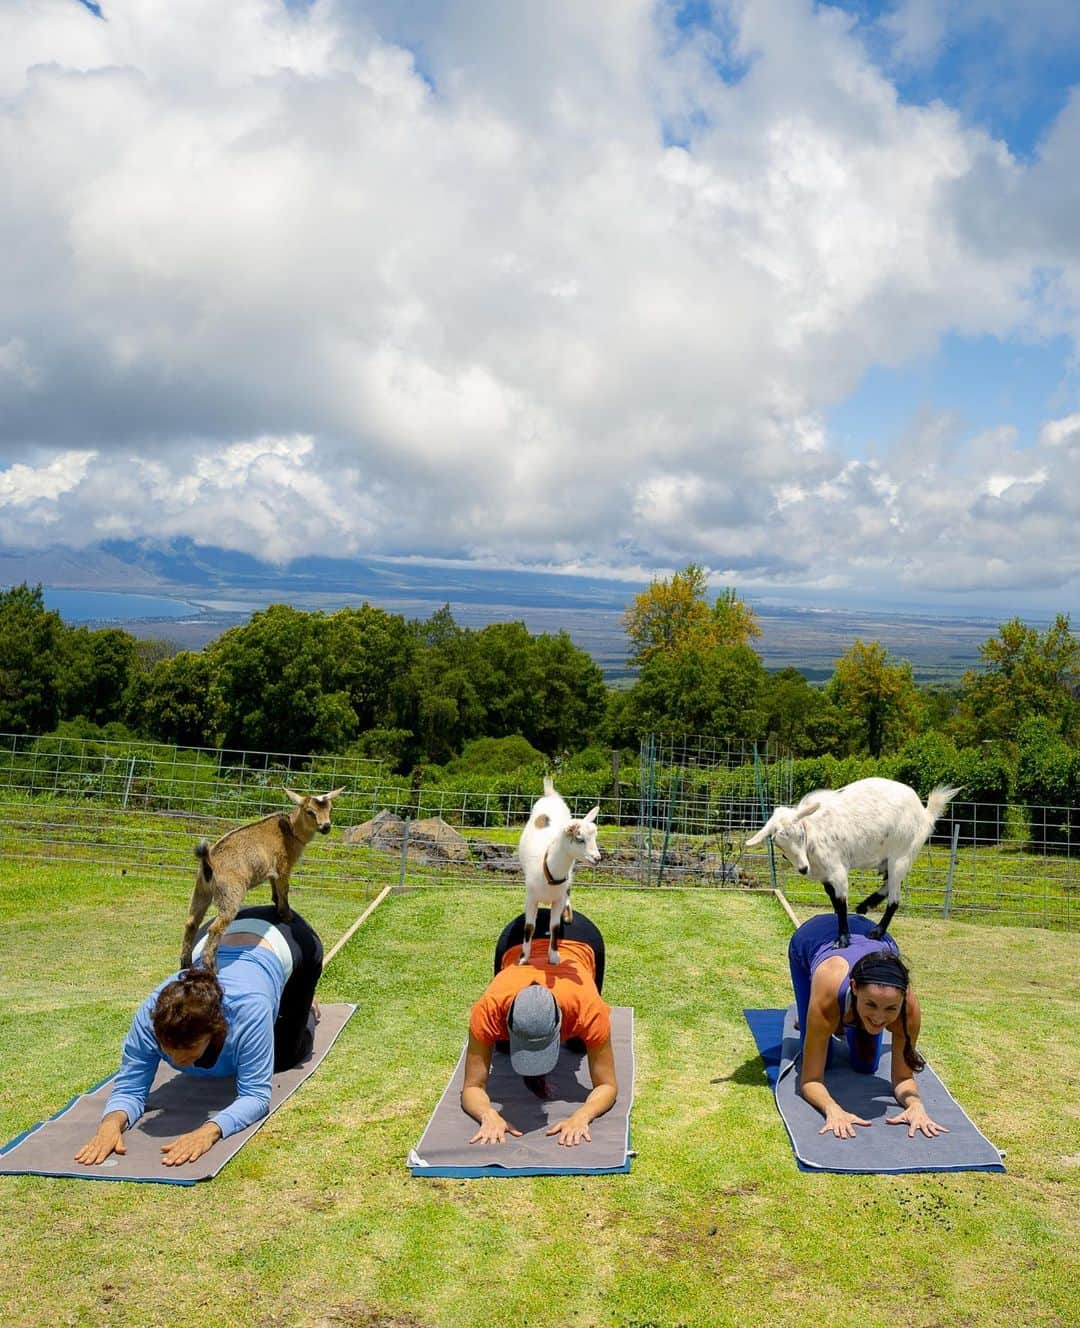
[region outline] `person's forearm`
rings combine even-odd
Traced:
[[[493,1111],[489,1096],[484,1088],[475,1085],[465,1087],[461,1094],[461,1104],[464,1111],[474,1119],[481,1123],[485,1113]]]
[[[105,1114],[101,1119],[99,1126],[114,1125],[117,1129],[119,1133],[123,1133],[128,1127],[129,1122],[127,1112],[123,1110],[113,1110]]]
[[[902,1108],[906,1109],[913,1104],[921,1102],[917,1085],[913,1077],[907,1076],[894,1084],[894,1095]]]
[[[580,1109],[590,1122],[605,1113],[613,1106],[617,1096],[617,1086],[606,1084],[602,1084],[593,1088]]]
[[[817,1080],[800,1083],[800,1093],[807,1102],[825,1116],[831,1108],[838,1108],[839,1104],[833,1099],[821,1081]]]

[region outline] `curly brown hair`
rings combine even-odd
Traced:
[[[224,992],[215,974],[200,968],[187,968],[160,991],[151,1014],[155,1037],[160,1045],[175,1048],[188,1048],[208,1036],[212,1041],[224,1037],[227,1029],[223,1006]]]

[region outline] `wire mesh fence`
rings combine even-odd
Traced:
[[[282,785],[304,792],[347,789],[334,803],[335,834],[310,844],[294,875],[294,886],[366,898],[387,885],[520,884],[516,840],[540,789],[519,780],[466,780],[455,783],[396,777],[377,761],[281,753],[180,749],[161,744],[0,735],[0,849],[8,859],[51,859],[106,868],[195,875],[194,844],[262,815],[290,810]],[[777,803],[791,801],[791,761],[781,753],[749,744],[672,741],[656,736],[643,743],[639,765],[556,780],[576,815],[598,803],[602,863],[576,874],[577,882],[655,888],[783,889],[792,902],[828,907],[822,887],[791,872],[782,856],[744,843]],[[1080,815],[1076,809],[957,802],[949,808],[909,875],[904,890],[904,909],[964,919],[1077,930],[1080,886]],[[853,872],[851,898],[856,901],[876,888],[877,876]]]

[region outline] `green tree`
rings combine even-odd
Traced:
[[[717,646],[745,645],[762,634],[752,610],[730,589],[724,591],[710,608],[707,598],[707,577],[703,566],[691,563],[681,572],[675,573],[670,580],[653,580],[648,589],[637,596],[624,613],[623,624],[632,649],[629,663],[642,666],[659,653],[670,653],[686,649],[707,650]]]
[[[358,608],[343,608],[325,620],[322,632],[335,687],[345,693],[361,732],[379,728],[391,730],[396,728],[408,702],[406,681],[417,651],[416,635],[402,615],[393,614],[365,603]]]
[[[447,604],[426,621],[413,623],[412,628],[418,649],[407,682],[407,706],[402,725],[415,735],[408,759],[412,762],[429,761],[442,764],[460,751],[466,740],[484,735],[484,708],[476,687],[475,634],[458,626]]]
[[[1037,716],[1051,725],[1066,741],[1080,742],[1080,642],[1071,631],[1069,616],[1059,614],[1044,633],[1026,625],[1017,617],[1001,625],[997,635],[980,645],[982,668],[965,673],[959,721],[974,740],[1016,739],[1025,720]]]
[[[762,690],[761,703],[765,735],[794,756],[839,755],[849,751],[856,740],[854,719],[829,697],[822,688],[812,686],[801,672],[794,668],[787,668],[767,676]]]
[[[141,731],[160,741],[191,747],[216,746],[222,706],[215,663],[209,654],[183,651],[169,658],[160,660],[146,673],[137,679],[132,688],[131,715]]]
[[[41,585],[32,589],[25,582],[0,593],[0,731],[19,733],[48,732],[55,728],[60,712],[60,679],[65,628],[58,614],[45,609]]]
[[[252,616],[248,623],[226,632],[207,652],[214,667],[221,698],[222,735],[225,746],[261,750],[298,753],[343,751],[356,735],[359,724],[332,648],[335,633],[324,613],[305,613],[286,605],[275,605]]]
[[[735,587],[729,587],[720,594],[712,606],[711,615],[711,634],[713,643],[724,646],[747,645],[751,640],[762,637],[762,630],[752,609],[736,595]]]
[[[858,749],[878,758],[883,752],[894,750],[919,731],[921,714],[918,693],[909,662],[890,664],[886,648],[878,641],[866,643],[857,638],[849,651],[836,662],[834,674],[825,688],[827,698],[852,718]]]
[[[642,668],[637,680],[620,709],[618,738],[638,740],[649,731],[664,731],[682,734],[710,734],[753,739],[762,736],[763,720],[761,701],[766,675],[758,655],[746,645],[656,653]]]
[[[97,725],[120,721],[126,714],[129,689],[139,670],[136,639],[122,629],[112,628],[90,631],[84,627],[64,632],[60,676],[61,712],[64,718],[84,717]]]
[[[538,676],[540,704],[532,729],[525,734],[535,746],[549,754],[576,752],[588,746],[603,721],[607,703],[607,691],[602,671],[586,650],[578,647],[565,631],[554,634],[542,634],[534,638],[532,647]]]

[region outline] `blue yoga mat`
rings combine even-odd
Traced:
[[[879,1075],[858,1074],[849,1064],[846,1045],[837,1040],[826,1081],[830,1094],[848,1110],[872,1122],[869,1127],[858,1127],[855,1139],[838,1139],[830,1133],[820,1134],[823,1117],[798,1094],[797,1082],[800,1048],[793,1004],[789,1009],[746,1009],[744,1014],[764,1063],[764,1070],[791,1141],[800,1170],[858,1173],[942,1172],[968,1170],[1003,1172],[1002,1153],[979,1131],[929,1065],[916,1077],[920,1094],[931,1117],[950,1131],[931,1139],[919,1134],[909,1139],[906,1125],[888,1125],[885,1119],[900,1112],[889,1077],[891,1036],[885,1032]]]

